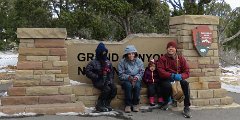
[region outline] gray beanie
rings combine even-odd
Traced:
[[[127,47],[126,47],[124,52],[126,52],[123,54],[133,53],[137,53],[137,51],[134,45],[127,45]]]

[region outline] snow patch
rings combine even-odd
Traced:
[[[38,114],[34,113],[24,113],[26,112],[15,114],[11,114],[13,115],[7,114],[0,112],[0,117],[13,117],[26,116],[36,116]]]
[[[224,72],[224,74],[223,72],[221,77],[220,75],[221,85],[222,88],[227,90],[228,91],[233,92],[240,93],[240,67],[239,65],[235,65],[235,66],[222,67],[222,68]]]
[[[227,73],[222,73],[228,75],[240,75],[240,66],[237,65],[235,66],[222,67],[223,70],[231,71]]]
[[[229,83],[232,81],[236,81],[238,78],[234,76],[235,77],[222,77],[224,76],[220,77],[220,79],[222,82]]]
[[[150,106],[140,106],[140,110],[146,110],[150,109]]]
[[[13,66],[16,66],[18,61],[18,54],[10,52],[0,52],[0,73],[7,72],[8,72],[10,71],[4,68],[8,66],[10,65]]]
[[[86,83],[82,83],[78,81],[70,80],[70,85],[74,86],[79,85],[85,84]]]
[[[7,72],[6,69],[0,67],[0,73],[6,73]]]
[[[103,116],[104,114],[104,116],[108,115],[111,116],[115,116],[119,114],[117,111],[112,111],[108,112],[104,112],[94,113],[90,113],[86,115],[95,116]]]
[[[85,113],[91,113],[95,111],[95,107],[85,107]]]
[[[56,115],[71,116],[81,115],[86,116],[115,116],[119,114],[120,113],[116,111],[102,112],[96,112],[95,107],[85,107],[85,109],[84,113],[69,112],[65,113],[57,113]]]
[[[227,90],[228,91],[238,93],[240,93],[240,86],[236,86],[229,84],[222,83],[221,86],[222,88]]]
[[[0,117],[3,117],[8,116],[10,115],[0,112]]]
[[[0,68],[5,67],[9,65],[16,66],[17,64],[18,58],[18,54],[12,53],[9,52],[5,53],[0,52],[0,62],[1,60],[0,64]]]
[[[4,97],[7,96],[8,96],[7,90],[6,92],[0,92],[0,96]]]
[[[73,112],[69,112],[65,113],[56,113],[56,115],[65,116],[74,116],[79,115],[79,113]]]
[[[38,114],[34,113],[28,113],[22,112],[24,113],[13,114],[13,116],[34,116]]]

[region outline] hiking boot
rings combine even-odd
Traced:
[[[112,111],[113,110],[111,106],[110,105],[111,100],[104,100],[104,106],[109,110],[107,111]]]
[[[125,110],[126,113],[130,113],[131,111],[131,106],[127,106],[126,105]]]
[[[133,108],[133,112],[139,112],[139,105],[134,105]]]
[[[182,113],[185,118],[191,118],[192,116],[191,115],[190,108],[188,107],[184,107],[183,112],[184,113]]]
[[[160,106],[161,111],[162,110],[166,110],[165,111],[169,109],[169,107],[168,102],[164,103]]]
[[[157,104],[153,103],[148,104],[151,106],[155,106]]]
[[[149,102],[150,106],[155,106],[155,102],[154,104],[155,98],[153,97],[149,97]]]
[[[95,107],[97,111],[102,112],[108,112],[108,110],[104,105],[103,101],[102,100],[98,100],[97,103],[96,107]]]
[[[164,103],[165,102],[158,102],[158,106],[161,107]]]
[[[96,106],[96,110],[100,112],[108,112],[108,109],[102,106]]]

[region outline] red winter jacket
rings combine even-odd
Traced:
[[[176,75],[177,71],[177,61],[178,60],[174,59],[166,54],[162,56],[161,56],[158,61],[157,63],[157,67],[159,74],[160,78],[163,79],[170,79],[171,75],[171,73],[175,73]],[[184,57],[182,56],[178,56],[179,61],[178,64],[178,74],[181,74],[183,80],[189,78],[189,67]]]

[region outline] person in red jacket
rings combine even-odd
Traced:
[[[143,78],[144,83],[147,85],[147,90],[149,101],[150,106],[155,106],[155,95],[157,95],[158,99],[158,104],[161,105],[163,101],[163,98],[161,97],[161,93],[158,86],[160,77],[159,77],[158,73],[156,69],[156,62],[153,58],[149,63],[147,68],[145,70]]]
[[[190,77],[189,76],[190,72],[189,71],[189,67],[184,57],[180,55],[177,55],[177,46],[176,42],[172,41],[167,44],[167,53],[159,58],[158,62],[157,63],[157,68],[161,79],[160,84],[160,86],[159,86],[162,92],[163,100],[164,98],[164,103],[161,107],[162,109],[167,110],[168,108],[168,99],[172,94],[172,87],[171,82],[178,81],[180,81],[181,86],[184,93],[185,98],[184,101],[184,106],[183,115],[188,118],[192,117],[191,116],[190,110],[189,106],[191,105],[190,102],[190,94],[189,83],[185,80]]]

